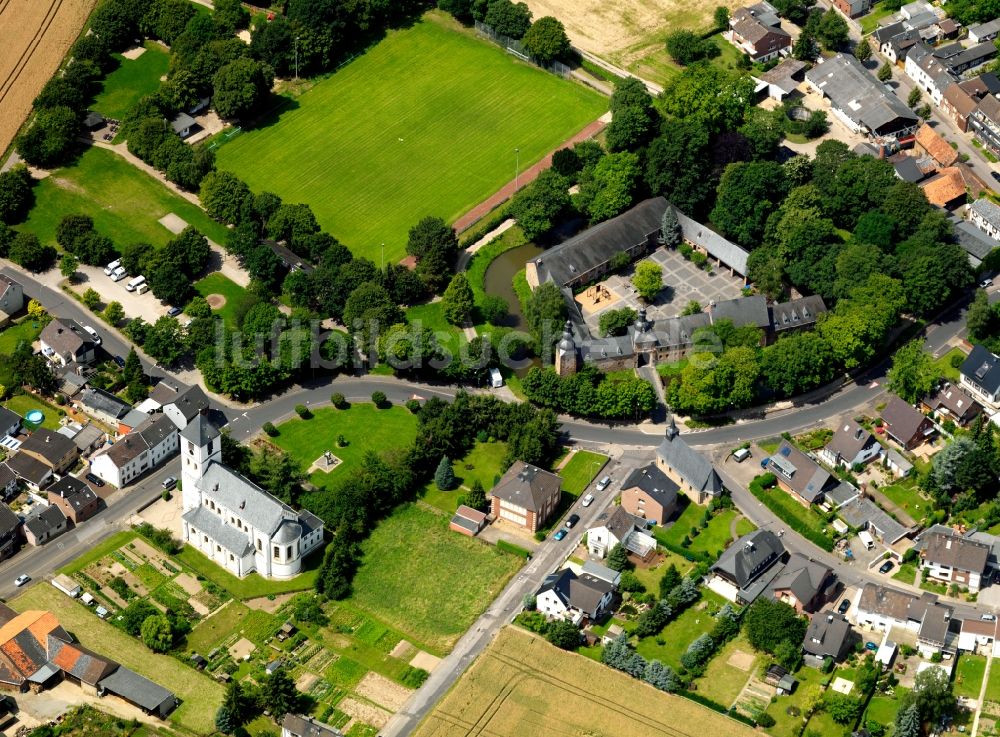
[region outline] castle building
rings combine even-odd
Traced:
[[[202,415],[197,415],[181,432],[183,515],[183,536],[185,541],[234,575],[242,577],[254,571],[265,578],[290,578],[301,572],[303,559],[323,542],[323,522],[308,511],[296,511],[250,481],[221,463],[222,446],[220,432]]]

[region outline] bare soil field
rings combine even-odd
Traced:
[[[496,737],[519,737],[526,734],[595,735],[643,735],[649,737],[692,737],[697,734],[718,737],[748,737],[756,732],[747,726],[683,698],[658,691],[652,687],[584,657],[557,649],[542,639],[513,627],[506,627],[416,731],[415,737],[459,737],[486,734]]]
[[[6,150],[30,111],[32,101],[57,68],[66,53],[81,31],[97,0],[0,0],[0,153]]]
[[[572,42],[578,47],[618,64],[623,64],[643,54],[650,46],[658,45],[669,32],[680,29],[698,31],[707,30],[711,23],[713,11],[719,4],[734,8],[742,3],[737,0],[618,0],[612,3],[605,0],[525,0],[535,18],[550,15],[562,21]]]

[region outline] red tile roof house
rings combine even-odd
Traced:
[[[790,52],[792,45],[791,36],[780,27],[780,20],[773,6],[766,2],[760,2],[752,6],[735,9],[731,15],[729,30],[724,33],[724,37],[739,49],[750,56],[753,61],[765,62]]]
[[[502,519],[533,532],[537,531],[554,511],[558,505],[561,492],[561,477],[521,461],[517,461],[508,470],[491,491],[491,513],[494,519]]]
[[[886,427],[886,432],[889,437],[907,450],[912,450],[927,441],[936,431],[933,422],[916,409],[893,394],[881,413],[881,417]]]

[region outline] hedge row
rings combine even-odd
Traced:
[[[501,539],[496,541],[496,547],[500,550],[517,555],[526,559],[530,557],[530,551]]]
[[[796,518],[784,516],[782,507],[773,501],[773,497],[761,484],[759,478],[753,480],[748,487],[751,493],[781,519],[790,528],[827,552],[832,552],[834,548],[834,540],[806,525]]]

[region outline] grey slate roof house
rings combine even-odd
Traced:
[[[281,737],[343,737],[341,730],[315,720],[312,716],[303,716],[289,713],[284,716],[282,723],[282,730]]]
[[[966,212],[968,221],[995,240],[1000,238],[1000,206],[987,198],[979,198],[969,205]]]
[[[200,414],[206,411],[210,406],[207,398],[200,386],[194,385],[181,392],[170,402],[162,406],[163,412],[172,420],[179,430],[182,430]]]
[[[109,693],[117,696],[140,708],[144,711],[161,719],[165,719],[177,706],[177,700],[173,693],[148,679],[119,664],[116,669],[97,683],[99,696]]]
[[[698,504],[705,504],[723,493],[724,489],[722,481],[711,462],[704,456],[690,447],[679,434],[673,416],[668,423],[664,439],[658,447],[656,453],[656,465],[667,477],[676,483],[681,491]]]
[[[773,533],[767,530],[757,530],[742,537],[727,548],[710,569],[712,576],[708,584],[709,588],[730,600],[742,605],[750,604],[765,590],[781,570],[780,564],[785,555],[785,550],[779,538]]]
[[[966,252],[971,266],[976,269],[993,250],[1000,246],[1000,242],[983,230],[975,226],[972,222],[959,218],[953,214],[949,219],[953,226],[953,234],[955,242]]]
[[[628,513],[644,519],[651,520],[657,524],[663,524],[673,515],[677,508],[679,486],[667,476],[653,462],[645,466],[634,469],[626,478],[621,487],[621,505]]]
[[[561,477],[532,465],[517,460],[507,471],[490,492],[493,519],[503,519],[534,532],[545,523],[558,504],[561,492]]]
[[[978,591],[986,571],[991,550],[990,546],[965,537],[947,533],[933,532],[922,539],[922,548],[920,552],[921,568],[927,572],[929,577],[966,587],[972,592]]]
[[[780,488],[801,504],[807,506],[822,501],[825,491],[837,484],[836,479],[825,469],[787,441],[782,441],[776,452],[767,459],[767,469],[775,475]]]
[[[67,318],[55,318],[43,328],[39,338],[42,353],[51,360],[63,366],[73,363],[88,364],[93,361],[95,357],[96,345],[92,338],[79,323]]]
[[[50,505],[37,513],[29,516],[24,520],[24,532],[28,543],[34,546],[41,546],[68,530],[68,520],[58,506]]]
[[[0,407],[0,436],[17,434],[21,424],[22,420],[21,416],[6,407]]]
[[[783,568],[771,583],[770,588],[772,597],[793,607],[799,613],[813,613],[819,610],[832,596],[836,588],[836,578],[830,568],[799,553],[792,553]]]
[[[102,389],[89,387],[81,392],[77,400],[83,410],[92,416],[116,428],[118,424],[132,409],[132,405],[113,394]]]
[[[865,464],[880,454],[882,447],[873,435],[852,419],[843,420],[837,427],[833,436],[826,446],[819,451],[820,458],[834,467],[844,467],[850,469],[856,464]]]
[[[828,657],[832,658],[834,662],[840,662],[851,648],[857,636],[853,631],[849,622],[840,614],[833,612],[828,612],[824,615],[817,615],[811,619],[802,644],[803,650],[808,656],[812,656],[814,665]]]
[[[925,442],[936,432],[932,421],[902,399],[895,395],[891,395],[889,400],[881,413],[881,418],[885,424],[887,435],[906,449],[911,450]]]
[[[821,296],[817,295],[810,295],[782,303],[774,304],[768,308],[770,313],[769,327],[776,334],[782,334],[802,329],[814,327],[820,314],[827,312],[827,308]]]
[[[922,400],[921,405],[928,411],[936,413],[940,420],[950,420],[961,426],[965,426],[982,413],[982,406],[975,401],[970,394],[961,388],[950,383],[946,382],[933,393]]]
[[[568,618],[577,623],[585,617],[593,621],[601,618],[611,604],[614,592],[614,585],[608,581],[586,573],[578,575],[571,569],[567,568],[547,575],[536,594],[537,609],[551,618]]]
[[[42,488],[49,483],[53,475],[52,469],[48,466],[30,455],[19,452],[8,458],[6,465],[17,477],[36,490]]]
[[[974,345],[972,350],[960,368],[960,386],[971,394],[975,399],[993,410],[1000,409],[1000,363],[1000,359],[981,345]]]

